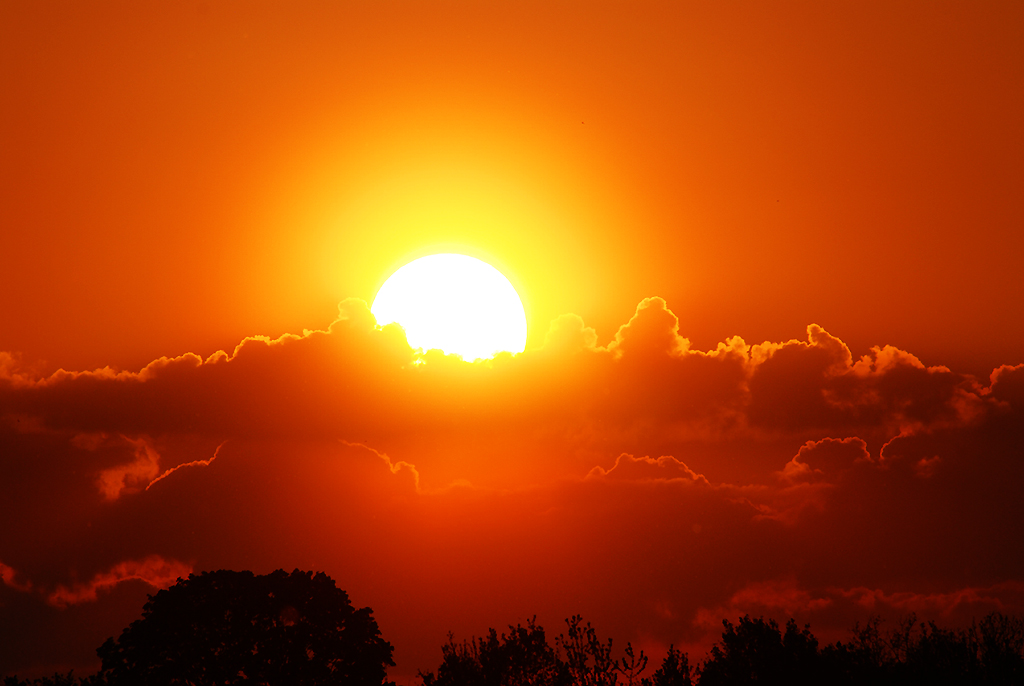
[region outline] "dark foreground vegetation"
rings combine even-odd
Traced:
[[[451,635],[442,649],[442,662],[435,672],[419,673],[422,686],[718,686],[753,684],[761,686],[846,685],[989,685],[1024,686],[1024,620],[994,612],[966,629],[946,629],[908,617],[887,630],[877,617],[853,628],[850,639],[821,647],[807,626],[800,628],[792,619],[782,628],[772,619],[741,617],[736,625],[725,620],[721,639],[700,664],[691,665],[688,655],[670,647],[657,669],[628,643],[621,656],[613,656],[611,639],[602,642],[594,628],[577,616],[566,621],[566,631],[550,642],[543,628],[532,621],[499,634],[492,628],[485,637],[456,642]],[[70,673],[32,680],[6,676],[2,686],[201,686],[249,684],[272,686],[387,686],[386,667],[393,666],[391,645],[382,639],[370,608],[353,609],[346,594],[326,574],[296,571],[263,575],[223,570],[196,575],[150,597],[140,619],[96,650],[103,663],[98,674],[81,678]]]
[[[424,686],[692,686],[724,686],[751,684],[767,686],[838,685],[1024,685],[1024,621],[994,612],[966,630],[941,629],[933,623],[918,624],[913,615],[891,630],[883,630],[877,617],[853,630],[851,640],[821,647],[807,626],[801,629],[792,619],[781,629],[775,621],[742,617],[736,625],[726,620],[721,638],[701,664],[691,667],[688,656],[671,647],[656,670],[650,671],[647,657],[627,644],[623,658],[613,659],[611,639],[603,643],[589,623],[584,626],[578,616],[566,621],[568,632],[549,644],[542,628],[532,623],[514,627],[499,636],[493,628],[486,637],[456,644],[452,639],[442,648],[443,660],[436,673],[420,674]]]
[[[143,616],[125,629],[117,640],[110,638],[96,650],[103,664],[99,673],[82,679],[70,674],[28,681],[7,676],[3,686],[195,686],[241,684],[315,686],[341,684],[356,686],[381,686],[392,661],[393,646],[382,639],[370,608],[353,609],[348,597],[327,574],[297,571],[288,574],[280,570],[267,575],[223,570],[191,576],[150,597],[143,609]]]

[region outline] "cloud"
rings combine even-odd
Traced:
[[[989,395],[1011,407],[1018,408],[1024,404],[1024,364],[1014,366],[1003,365],[995,369],[990,376],[990,384]]]
[[[792,576],[782,579],[775,579],[749,583],[731,595],[727,604],[712,609],[698,608],[693,621],[694,625],[711,632],[719,631],[723,620],[731,620],[744,615],[782,614],[788,617],[793,617],[824,610],[833,604],[833,599],[826,597],[815,597],[808,591],[800,587]]]
[[[135,448],[134,459],[130,462],[100,471],[97,480],[97,486],[104,497],[108,500],[117,500],[125,490],[137,490],[148,487],[151,482],[160,478],[159,461],[160,457],[145,438],[133,439],[123,436],[121,437]]]
[[[563,452],[672,454],[687,440],[755,439],[763,434],[788,435],[807,441],[806,433],[844,433],[884,442],[900,431],[921,431],[979,421],[997,398],[943,367],[924,368],[915,357],[884,347],[854,363],[844,343],[813,324],[806,340],[750,346],[735,336],[706,352],[693,350],[678,332],[678,320],[661,298],[647,298],[606,350],[596,346],[596,333],[573,314],[555,320],[543,349],[475,364],[433,354],[417,359],[398,327],[376,327],[364,302],[349,299],[341,305],[342,316],[325,331],[305,331],[302,336],[247,337],[230,354],[217,352],[204,360],[191,354],[157,360],[138,372],[61,372],[36,381],[0,382],[0,398],[8,416],[33,417],[47,430],[157,437],[185,432],[217,441],[250,437],[341,438],[370,442],[393,454],[401,437],[432,436],[440,444],[448,431],[464,437],[467,426],[512,437],[518,451],[533,449],[522,440],[540,433],[563,435]],[[131,472],[109,471],[105,491],[117,495],[142,478]],[[150,470],[141,460],[131,469]]]
[[[767,343],[751,347],[750,402],[747,415],[751,423],[764,429],[823,430],[849,429],[867,433],[873,431],[892,434],[903,428],[966,424],[979,415],[983,402],[971,378],[956,374],[943,366],[926,367],[914,356],[889,346],[874,348],[854,364],[848,346],[813,323],[808,328],[807,342],[793,340],[782,344]]]
[[[61,608],[86,602],[95,602],[100,591],[108,591],[120,583],[131,580],[138,580],[158,589],[167,588],[175,583],[178,579],[187,577],[193,570],[192,566],[173,560],[167,560],[158,555],[153,555],[141,560],[126,560],[115,565],[108,570],[94,576],[89,582],[70,586],[59,585],[51,592],[47,594],[46,599],[49,604]]]
[[[145,488],[147,491],[156,483],[167,477],[171,474],[180,469],[192,467],[206,467],[213,463],[216,459],[221,449],[226,441],[219,444],[210,458],[203,460],[195,460],[185,463],[180,464],[161,473],[150,481]]]
[[[32,583],[27,581],[22,583],[17,581],[17,573],[12,567],[0,562],[0,582],[16,590],[24,592],[28,592],[32,590]]]
[[[922,478],[930,478],[934,476],[942,460],[940,456],[936,455],[929,458],[925,457],[920,458],[915,464],[915,471],[918,476]]]
[[[354,443],[342,440],[341,443],[347,446],[359,448],[366,450],[381,459],[391,473],[396,475],[401,474],[407,474],[412,480],[414,488],[417,492],[421,492],[419,480],[419,474],[414,464],[403,461],[393,462],[388,455],[373,448],[360,443]]]
[[[649,297],[641,301],[630,321],[620,327],[608,348],[616,357],[633,356],[651,357],[672,356],[685,352],[689,347],[689,341],[678,334],[679,321],[677,316],[668,308],[665,299],[658,297]]]
[[[1009,581],[984,587],[967,587],[944,593],[921,593],[908,591],[888,593],[876,588],[859,587],[848,589],[836,589],[832,592],[852,600],[873,614],[892,608],[902,613],[912,612],[945,618],[962,608],[976,615],[986,614],[992,611],[1015,612],[1024,593],[1024,582]],[[1012,597],[1016,602],[1008,602]]]
[[[193,570],[192,566],[172,559],[165,559],[158,555],[152,555],[140,560],[126,560],[118,563],[106,570],[95,574],[88,583],[58,584],[51,590],[46,590],[45,586],[28,581],[18,582],[16,578],[18,574],[13,568],[0,562],[0,579],[6,586],[23,593],[34,593],[42,596],[47,604],[60,609],[86,602],[93,602],[97,600],[100,592],[109,591],[122,582],[133,580],[139,580],[155,588],[167,588],[172,585],[180,578],[187,577]]]
[[[815,441],[807,441],[779,474],[785,480],[790,482],[818,480],[828,478],[834,480],[839,473],[849,468],[857,461],[870,462],[872,458],[868,453],[866,441],[858,437],[850,437],[842,439],[826,438]]]
[[[563,314],[552,321],[546,335],[543,349],[547,352],[551,352],[565,355],[582,351],[593,351],[597,346],[597,334],[594,329],[585,325],[583,320],[580,316],[573,314]]]
[[[697,482],[707,485],[708,481],[704,476],[693,471],[682,462],[671,456],[664,456],[654,459],[646,456],[642,457],[636,457],[623,453],[617,457],[615,463],[612,468],[606,471],[601,466],[595,466],[587,475],[587,479],[610,479],[632,481],[655,480],[682,480],[690,482]]]

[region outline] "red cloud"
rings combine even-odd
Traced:
[[[993,398],[1019,409],[1024,403],[1024,363],[1015,366],[1003,365],[994,370],[990,377],[990,393]]]
[[[727,604],[713,609],[698,608],[693,621],[696,626],[708,631],[718,631],[725,619],[733,620],[737,617],[749,614],[777,614],[780,610],[785,616],[792,617],[822,610],[832,605],[833,599],[826,597],[815,597],[808,591],[800,587],[793,577],[750,583],[731,595]]]
[[[879,612],[889,608],[904,612],[912,612],[929,615],[947,616],[961,609],[967,609],[976,615],[985,614],[994,610],[1004,612],[1013,611],[1024,594],[1024,583],[1017,581],[1010,581],[983,587],[968,587],[945,593],[929,593],[901,592],[887,593],[880,589],[858,587],[845,590],[837,589],[832,592],[855,601],[859,605],[873,613]],[[1007,601],[1011,598],[1017,601],[1012,609]]]
[[[17,574],[16,570],[9,566],[0,562],[0,580],[6,585],[16,590],[24,592],[28,592],[32,590],[32,586],[31,582],[18,583],[17,578]]]
[[[830,478],[834,480],[837,475],[859,461],[867,462],[871,461],[866,442],[857,436],[842,439],[826,438],[816,441],[807,441],[780,473],[781,477],[791,482]]]
[[[177,470],[190,467],[206,467],[213,463],[216,459],[225,442],[223,442],[218,445],[213,454],[210,458],[203,460],[194,460],[190,462],[180,464],[161,473],[150,481],[145,488],[147,491],[156,483],[166,478]]]
[[[89,582],[70,586],[58,585],[52,592],[48,593],[46,599],[49,604],[61,608],[85,602],[96,601],[99,592],[108,590],[125,581],[140,580],[155,588],[167,588],[172,585],[180,578],[187,577],[193,570],[192,566],[173,560],[166,560],[158,555],[153,555],[141,560],[129,560],[118,563],[108,570],[94,576]]]
[[[20,583],[16,581],[17,572],[10,566],[0,563],[0,581],[15,590],[25,593],[36,592],[42,595],[49,605],[59,608],[65,608],[71,605],[96,601],[101,591],[108,591],[122,582],[132,580],[140,580],[155,588],[167,588],[181,578],[187,577],[193,570],[192,566],[172,559],[165,559],[158,555],[152,555],[140,560],[126,560],[116,564],[108,570],[98,573],[88,583],[78,583],[70,585],[59,584],[51,591],[47,591],[41,586],[28,581]]]
[[[606,471],[601,466],[595,466],[586,477],[592,479],[604,478],[609,479],[632,481],[653,480],[681,480],[709,484],[704,476],[693,471],[684,463],[671,456],[664,456],[654,459],[646,456],[642,457],[636,457],[623,453],[617,457],[615,463],[612,468]]]
[[[121,437],[135,448],[134,459],[130,462],[102,470],[97,477],[97,485],[102,495],[108,500],[117,500],[125,490],[137,490],[148,487],[151,482],[160,478],[159,461],[160,457],[145,438],[133,439],[123,436]]]
[[[342,304],[343,315],[326,331],[306,331],[302,336],[248,337],[229,355],[220,352],[204,360],[192,355],[157,360],[137,374],[107,370],[77,373],[62,372],[34,382],[0,382],[0,395],[9,416],[35,417],[51,430],[156,437],[187,432],[215,439],[256,437],[341,438],[380,445],[389,453],[400,452],[404,437],[429,437],[440,445],[449,431],[463,437],[471,426],[488,435],[505,434],[519,450],[534,451],[524,440],[540,434],[561,435],[563,452],[670,454],[688,440],[747,439],[780,432],[808,441],[802,433],[844,432],[883,442],[899,431],[964,425],[986,407],[977,387],[944,368],[924,368],[913,357],[885,347],[854,363],[845,344],[815,325],[808,328],[808,340],[749,347],[737,336],[708,352],[692,351],[678,332],[678,320],[660,298],[644,300],[607,350],[595,346],[596,334],[572,314],[555,321],[543,350],[473,364],[428,354],[417,364],[398,327],[376,328],[364,302],[349,300]],[[145,480],[154,467],[144,456],[103,473],[103,491],[111,498]]]

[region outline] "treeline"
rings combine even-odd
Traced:
[[[722,686],[753,684],[760,686],[848,686],[945,685],[1024,686],[1024,620],[994,612],[966,629],[945,629],[911,616],[888,629],[876,618],[854,628],[849,640],[821,647],[807,625],[801,629],[792,618],[782,628],[773,620],[744,616],[735,624],[725,620],[721,638],[701,662],[692,665],[687,654],[671,647],[656,668],[628,643],[621,655],[613,655],[611,638],[602,642],[594,628],[576,615],[566,621],[567,631],[550,642],[543,628],[531,621],[500,634],[492,628],[485,637],[456,642],[450,634],[436,672],[419,673],[421,686]],[[97,674],[82,678],[69,673],[31,680],[7,676],[2,686],[222,686],[248,684],[267,686],[394,686],[386,678],[386,668],[393,666],[393,646],[382,638],[370,608],[354,609],[345,593],[324,573],[276,571],[267,575],[222,570],[190,576],[148,598],[141,618],[96,650],[103,664]]]
[[[424,686],[694,686],[728,686],[754,684],[765,686],[833,685],[838,686],[939,685],[1024,685],[1024,620],[994,612],[967,629],[942,629],[931,622],[918,624],[914,615],[885,631],[877,618],[853,629],[851,640],[821,647],[807,626],[801,629],[791,618],[782,629],[775,621],[745,616],[736,624],[725,621],[721,639],[701,663],[692,666],[687,655],[671,647],[657,669],[649,670],[648,657],[627,644],[622,658],[612,658],[612,640],[601,641],[593,627],[576,616],[567,621],[568,632],[549,642],[543,628],[531,622],[513,627],[500,635],[492,628],[486,637],[457,643],[451,638],[442,648],[443,660],[436,672],[419,674]]]

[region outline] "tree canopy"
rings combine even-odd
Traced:
[[[307,686],[333,685],[378,686],[385,681],[386,667],[393,664],[391,644],[382,639],[370,608],[353,609],[347,594],[325,573],[279,570],[267,575],[222,570],[194,575],[150,597],[143,610],[143,617],[126,628],[117,640],[109,639],[96,651],[103,662],[99,678],[112,685],[146,686],[252,684]]]

